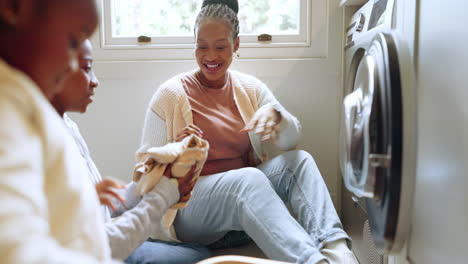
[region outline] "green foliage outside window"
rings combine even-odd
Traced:
[[[158,36],[189,36],[193,34],[193,28],[196,16],[203,0],[112,0],[112,33],[114,37],[133,37],[141,35]],[[297,34],[299,29],[299,0],[239,0],[240,8],[239,12],[240,28],[241,34],[260,34],[264,33],[273,34]]]

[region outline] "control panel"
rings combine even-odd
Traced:
[[[371,16],[373,7],[374,5],[374,1],[370,1],[365,4],[353,15],[349,24],[346,30],[346,46],[350,45],[360,35],[368,30],[369,21]]]
[[[393,5],[394,0],[371,0],[366,3],[352,16],[349,24],[346,30],[346,46],[352,45],[353,41],[357,39],[362,35],[371,30],[382,25],[389,25],[391,20]]]

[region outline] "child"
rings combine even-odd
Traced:
[[[136,200],[137,204],[131,201],[126,201],[126,205],[131,208],[120,216],[111,220],[111,215],[107,207],[103,209],[106,223],[106,228],[109,238],[113,257],[126,259],[126,263],[193,263],[210,256],[209,250],[201,246],[186,244],[174,244],[152,241],[146,241],[165,211],[175,202],[191,192],[193,185],[189,183],[191,179],[190,175],[180,180],[178,190],[171,186],[171,182],[163,177],[163,182],[155,187],[152,195],[143,197],[142,201],[138,202],[139,198],[135,197],[134,185],[130,184],[126,197],[134,196],[126,200]],[[80,69],[69,76],[63,83],[63,89],[51,101],[55,109],[64,119],[66,125],[78,146],[83,157],[88,166],[88,177],[96,186],[101,203],[106,205],[115,211],[122,211],[122,206],[115,205],[112,198],[116,198],[124,203],[124,199],[113,188],[121,188],[122,184],[110,179],[103,180],[89,153],[86,143],[80,133],[77,125],[67,116],[65,112],[86,112],[88,106],[93,100],[94,90],[99,83],[92,69],[92,49],[90,41],[86,40],[78,49],[78,59]]]
[[[73,140],[67,132],[63,122],[46,99],[58,92],[59,83],[76,67],[76,50],[84,39],[88,38],[97,26],[97,15],[94,0],[73,1],[69,0],[0,0],[0,253],[1,263],[116,263],[111,259],[108,242],[102,218],[98,211],[99,205],[95,189],[86,177],[86,167]]]

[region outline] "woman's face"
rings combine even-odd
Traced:
[[[232,62],[234,52],[238,51],[239,45],[239,38],[233,41],[231,29],[223,22],[219,21],[207,21],[200,24],[196,38],[196,59],[200,69],[202,81],[204,84],[210,87],[221,87],[225,84],[227,71]]]
[[[20,11],[28,10],[28,12],[17,12],[17,23],[12,26],[12,30],[6,33],[10,38],[9,51],[6,55],[2,55],[8,63],[26,73],[31,79],[35,81],[46,97],[51,98],[59,91],[60,84],[71,72],[77,68],[77,50],[82,42],[93,33],[97,25],[97,13],[94,0],[67,1],[57,0],[42,1],[46,6],[43,12],[38,14],[37,7],[26,3],[36,3],[31,1],[18,1]]]
[[[52,101],[53,105],[61,111],[66,112],[79,112],[83,113],[86,112],[88,106],[93,100],[94,90],[99,84],[97,79],[92,69],[93,58],[92,57],[92,49],[90,41],[86,40],[78,49],[79,66],[79,70],[72,73],[62,82],[62,89],[59,94],[56,95]]]

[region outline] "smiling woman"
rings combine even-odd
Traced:
[[[198,26],[197,30],[196,47],[195,55],[200,71],[196,73],[198,78],[202,84],[208,87],[222,87],[226,82],[227,75],[226,74],[227,70],[232,62],[234,53],[239,49],[239,38],[237,38],[237,33],[230,34],[230,32],[236,32],[229,28],[229,24],[219,23],[203,23]]]
[[[236,0],[204,0],[194,25],[195,32],[197,69],[177,75],[161,85],[154,94],[147,112],[141,145],[137,152],[137,160],[142,162],[148,149],[179,140],[192,134],[202,137],[209,142],[210,147],[206,161],[187,207],[179,211],[174,223],[175,233],[158,238],[162,239],[201,243],[207,245],[217,241],[230,231],[245,231],[270,259],[298,263],[347,263],[358,263],[346,243],[348,237],[342,228],[326,186],[314,160],[309,153],[295,149],[300,137],[301,126],[298,120],[282,106],[265,84],[253,76],[230,70],[234,53],[239,48],[240,40],[239,36],[238,4]],[[294,217],[289,213],[286,204],[290,204]],[[282,153],[273,157],[272,149]]]

